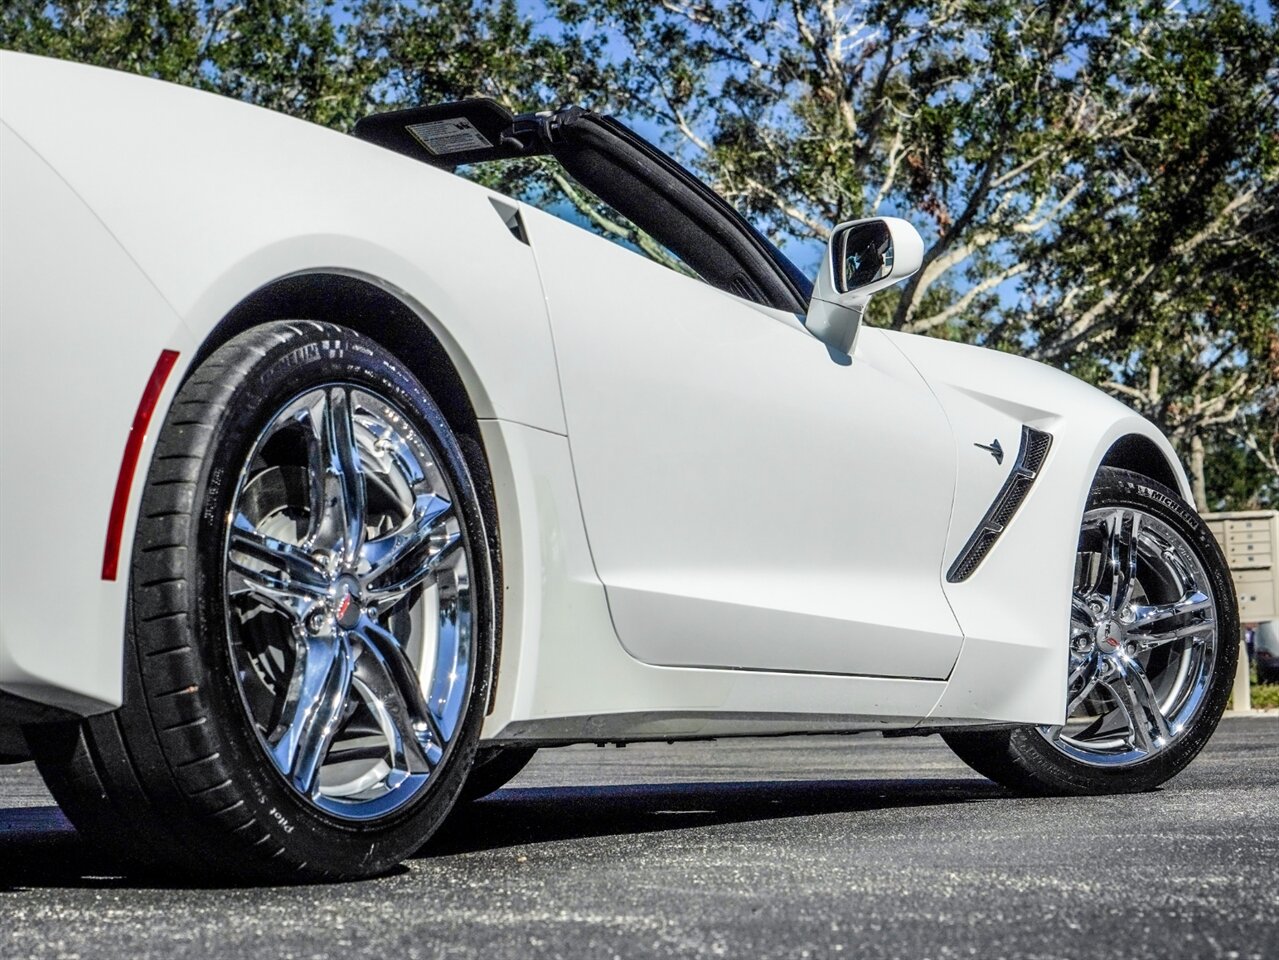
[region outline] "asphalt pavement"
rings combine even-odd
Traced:
[[[1227,719],[1202,755],[1178,778],[1153,794],[1106,798],[1029,800],[1010,797],[960,764],[938,739],[800,738],[544,751],[508,789],[455,815],[426,849],[392,875],[368,882],[292,888],[163,889],[128,879],[83,842],[57,811],[30,763],[0,768],[0,959],[13,958],[451,958],[818,957],[933,958],[1279,958],[1279,717]]]

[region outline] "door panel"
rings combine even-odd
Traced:
[[[960,632],[941,590],[941,565],[954,484],[954,446],[946,419],[916,371],[880,332],[863,330],[855,357],[842,365],[791,318],[731,297],[537,211],[528,211],[527,221],[552,319],[571,449],[588,538],[621,643],[633,656],[653,664],[929,678],[946,677],[959,651]]]

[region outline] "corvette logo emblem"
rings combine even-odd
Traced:
[[[975,443],[974,446],[980,449],[988,451],[994,458],[998,464],[1002,464],[1004,453],[1001,445],[998,439],[994,439],[990,445]]]
[[[345,577],[337,584],[337,602],[333,609],[336,624],[343,629],[352,629],[358,624],[362,615],[361,606],[359,602],[358,585],[352,578]]]

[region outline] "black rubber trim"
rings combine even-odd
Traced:
[[[1011,471],[983,518],[947,572],[946,579],[948,583],[962,582],[972,575],[993,547],[1014,516],[1029,492],[1045,461],[1052,443],[1052,435],[1023,425],[1019,452]]]
[[[8,691],[0,690],[0,725],[4,726],[59,722],[81,719],[80,715],[69,709],[34,700]]]
[[[554,138],[548,147],[553,155],[574,178],[676,254],[711,285],[750,300],[790,312],[804,313],[813,289],[807,277],[728,202],[678,162],[614,118],[572,109],[561,111],[552,118]]]

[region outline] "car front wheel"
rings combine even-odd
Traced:
[[[1019,792],[1066,794],[1129,792],[1151,789],[1180,772],[1202,748],[1218,724],[1229,695],[1238,656],[1238,615],[1228,569],[1214,538],[1200,517],[1174,492],[1136,473],[1103,467],[1090,495],[1079,536],[1065,679],[1067,705],[1064,724],[1004,730],[944,733],[944,740],[975,770]]]

